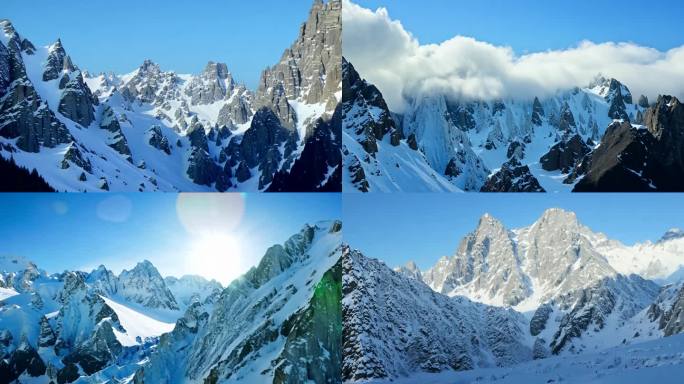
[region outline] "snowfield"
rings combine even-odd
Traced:
[[[462,372],[449,371],[432,374],[422,373],[408,377],[386,380],[359,381],[359,383],[379,384],[384,383],[407,384],[413,383],[428,384],[463,384],[478,383],[517,384],[556,383],[579,384],[607,384],[680,383],[684,374],[684,335],[673,336],[639,344],[615,347],[598,352],[575,356],[554,357],[529,362],[505,368],[488,368]]]
[[[124,305],[104,296],[100,296],[116,313],[122,325],[126,332],[122,333],[115,329],[114,332],[120,343],[124,346],[133,346],[138,345],[145,339],[159,336],[164,333],[172,331],[175,325],[175,319],[170,322],[166,322],[155,319],[152,314],[148,314],[134,310],[131,305]],[[180,312],[176,316],[181,317]],[[146,309],[142,306],[142,310]],[[147,311],[153,312],[148,309]]]

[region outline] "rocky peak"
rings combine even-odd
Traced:
[[[386,134],[390,133],[390,144],[398,146],[402,137],[401,131],[397,129],[388,107],[380,91],[373,85],[363,80],[353,66],[343,58],[342,65],[342,74],[343,89],[342,97],[344,116],[343,126],[349,134],[354,135],[368,153],[373,154],[378,151],[377,142],[383,139]]]
[[[281,103],[280,99],[295,100],[300,100],[307,104],[325,103],[328,112],[332,112],[338,101],[334,94],[341,90],[341,10],[342,6],[340,0],[331,0],[325,3],[316,0],[311,9],[308,20],[302,25],[298,38],[291,47],[285,50],[279,63],[263,72],[256,95],[257,104],[258,108],[265,106],[274,107]],[[285,108],[274,108],[284,125],[290,124],[290,112]]]
[[[555,229],[559,228],[576,229],[580,226],[576,214],[573,212],[564,210],[560,208],[552,208],[545,210],[541,217],[533,224],[541,229],[551,228]]]
[[[151,308],[170,309],[179,309],[176,301],[156,268],[151,262],[146,260],[137,264],[131,271],[125,270],[119,275],[117,290],[120,295],[130,300]]]
[[[598,95],[603,97],[609,104],[609,117],[622,120],[629,121],[628,115],[626,111],[626,104],[632,104],[633,101],[631,93],[629,89],[617,80],[613,78],[608,79],[599,75],[590,85],[589,88]]]
[[[684,238],[684,230],[680,228],[670,228],[657,242],[661,243],[672,240]]]
[[[576,129],[576,125],[574,117],[569,105],[566,100],[563,104],[560,111],[559,125],[559,129],[564,132],[574,132]]]
[[[488,213],[484,213],[479,220],[477,228],[474,233],[478,235],[500,235],[508,232],[507,231],[503,223]]]
[[[58,39],[55,43],[50,46],[48,50],[48,56],[45,65],[45,69],[42,77],[44,81],[50,81],[59,78],[63,71],[70,72],[75,70],[76,68],[71,61],[64,48],[60,39]]]
[[[403,266],[395,268],[395,272],[401,273],[411,278],[415,279],[419,281],[423,281],[421,272],[417,266],[414,261],[409,261]]]
[[[542,119],[545,115],[544,110],[542,105],[537,97],[535,97],[533,103],[533,107],[531,121],[534,125],[540,126],[542,123]]]

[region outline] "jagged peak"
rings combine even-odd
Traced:
[[[479,232],[481,229],[488,228],[504,229],[505,228],[503,223],[489,213],[484,213],[480,218],[478,224],[477,231]]]
[[[579,225],[577,217],[575,213],[571,211],[565,210],[561,208],[550,208],[545,210],[541,217],[535,224],[547,224],[556,225],[571,226],[575,226]]]
[[[415,262],[412,260],[411,260],[407,262],[404,267],[408,269],[409,270],[414,271],[418,271],[419,269]]]
[[[684,229],[678,228],[671,228],[657,241],[660,243],[668,241],[677,239],[684,238]]]
[[[5,18],[6,19],[0,19],[0,26],[3,30],[4,34],[9,37],[15,35],[19,36],[14,26],[10,20]]]

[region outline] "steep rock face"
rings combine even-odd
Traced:
[[[660,318],[660,327],[663,331],[664,336],[670,336],[684,332],[684,287],[681,286],[670,308],[665,311]]]
[[[0,361],[0,377],[9,382],[16,380],[22,375],[26,375],[30,377],[38,377],[44,375],[46,370],[46,365],[40,357],[35,349],[24,338],[17,348],[6,358]]]
[[[259,189],[266,188],[272,181],[273,174],[277,172],[281,163],[293,153],[296,143],[296,137],[293,132],[282,126],[276,115],[270,109],[262,108],[255,115],[252,121],[250,128],[246,131],[240,144],[240,154],[245,163],[248,168],[253,168],[257,167],[262,172],[259,182]]]
[[[562,295],[557,299],[556,304],[564,313],[561,318],[557,329],[550,340],[549,347],[552,353],[557,354],[564,350],[574,353],[579,353],[583,351],[583,346],[580,341],[577,346],[572,343],[573,339],[578,338],[588,331],[599,332],[607,325],[611,316],[619,321],[624,321],[632,317],[645,308],[654,300],[658,291],[657,285],[634,275],[628,277],[618,275],[612,278],[606,278],[585,288],[575,291],[570,291]]]
[[[1,20],[0,26],[4,35],[0,42],[0,135],[11,139],[18,138],[16,144],[19,149],[30,152],[38,152],[41,146],[52,148],[59,144],[69,142],[70,135],[66,127],[54,115],[48,107],[46,102],[40,98],[33,85],[27,76],[22,54],[29,55],[33,54],[32,44],[21,37],[8,20]]]
[[[609,105],[609,109],[608,113],[610,118],[623,120],[629,122],[630,118],[626,110],[626,104],[632,104],[632,95],[628,88],[614,78],[608,79],[599,76],[589,87],[597,90],[598,94],[604,97]]]
[[[137,264],[131,271],[124,270],[120,275],[118,279],[117,290],[118,294],[133,302],[138,303],[150,308],[169,309],[178,309],[178,304],[166,285],[163,279],[155,267],[149,261],[145,261]]]
[[[334,291],[339,291],[339,262],[341,255],[341,222],[327,222],[305,227],[283,244],[270,247],[259,264],[227,287],[210,308],[197,303],[192,304],[183,319],[179,320],[174,331],[164,336],[156,353],[151,356],[149,363],[136,373],[134,382],[191,381],[205,380],[212,383],[230,380],[240,380],[260,382],[289,383],[311,380],[327,383],[339,382],[340,374],[339,364],[340,354],[337,340],[342,326],[339,322],[339,301],[335,299]],[[314,332],[304,332],[302,327],[311,323]],[[329,363],[326,369],[322,367],[321,361]]]
[[[192,105],[203,104],[210,104],[223,99],[233,91],[235,83],[225,63],[216,63],[210,61],[207,65],[202,73],[197,77],[193,78],[188,86],[185,90],[186,95],[190,96]]]
[[[498,171],[490,176],[482,187],[480,192],[546,192],[534,176],[527,165],[522,165],[515,159],[503,164]]]
[[[341,138],[338,134],[341,129],[341,106],[338,107],[330,120],[319,119],[313,130],[313,134],[307,138],[304,148],[299,158],[295,160],[289,172],[282,170],[275,174],[272,182],[267,191],[272,192],[302,192],[307,191],[330,192],[341,192],[341,154],[340,150],[341,144]]]
[[[456,128],[448,112],[446,97],[440,96],[424,96],[411,102],[409,108],[404,115],[403,128],[406,135],[415,135],[419,150],[424,153],[431,167],[437,170],[448,171],[452,182],[458,187],[465,190],[479,190],[483,184],[489,172],[482,160],[474,153],[468,135],[462,130]]]
[[[344,324],[342,345],[343,357],[342,379],[352,381],[396,378],[420,371],[433,372],[450,369],[465,370],[488,366],[504,366],[531,359],[531,349],[523,344],[524,330],[524,319],[514,311],[477,304],[461,297],[449,298],[433,291],[421,282],[393,271],[379,261],[367,258],[360,252],[346,248],[343,257],[343,291],[342,311]]]
[[[95,119],[94,110],[94,104],[98,100],[92,94],[89,88],[84,82],[82,75],[80,71],[74,71],[63,75],[66,81],[62,88],[62,92],[57,110],[66,117],[84,127],[88,127]]]
[[[563,173],[569,173],[585,155],[592,150],[584,141],[580,135],[575,134],[571,136],[565,137],[551,148],[548,153],[540,158],[540,162],[543,169],[549,171],[559,170]]]
[[[423,275],[426,283],[438,292],[449,294],[464,286],[469,290],[480,292],[492,301],[500,301],[504,304],[513,306],[517,304],[530,294],[517,252],[517,248],[512,238],[512,234],[504,227],[502,223],[489,215],[485,215],[480,220],[477,229],[464,238],[453,258],[443,261]]]
[[[369,154],[374,154],[378,149],[376,141],[384,140],[385,135],[389,135],[389,140],[392,145],[397,146],[402,137],[401,131],[397,129],[382,95],[378,89],[361,78],[352,65],[342,58],[343,90],[342,99],[344,120],[343,125],[346,133],[355,138]]]
[[[294,127],[295,119],[292,109],[286,100],[300,100],[307,104],[325,104],[326,111],[333,112],[339,99],[334,95],[341,90],[341,12],[342,4],[340,0],[332,0],[325,3],[320,0],[316,0],[309,14],[308,20],[301,26],[299,36],[292,46],[284,52],[279,63],[263,72],[255,98],[258,108],[265,106],[273,106],[274,111],[285,127]]]
[[[666,191],[679,191],[684,189],[681,176],[684,171],[684,108],[677,98],[669,96],[662,96],[655,105],[646,111],[644,121],[647,129],[635,127],[628,123],[614,123],[609,128],[601,141],[601,145],[593,152],[586,176],[575,186],[575,191],[649,191],[653,190]]]

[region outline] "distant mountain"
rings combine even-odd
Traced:
[[[102,265],[89,273],[70,271],[58,274],[49,274],[23,258],[0,257],[0,378],[2,382],[25,381],[40,383],[85,381],[95,383],[121,382],[184,383],[190,380],[249,381],[291,383],[307,381],[337,383],[340,377],[341,301],[341,222],[334,221],[308,225],[282,245],[271,246],[257,266],[225,288],[216,282],[193,276],[163,279],[151,263],[144,261],[117,276]]]
[[[662,96],[652,105],[644,95],[634,100],[628,88],[617,80],[599,76],[586,87],[561,90],[551,96],[529,100],[463,100],[437,92],[418,95],[404,94],[406,109],[400,114],[394,114],[388,108],[379,90],[361,78],[350,63],[343,61],[344,72],[343,117],[344,190],[365,192],[382,191],[444,191],[458,189],[468,191],[501,192],[616,191],[683,191],[684,187],[679,182],[684,174],[682,135],[684,123],[680,101],[670,96]]]
[[[285,51],[279,63],[265,70],[256,90],[250,90],[235,80],[224,63],[209,62],[201,74],[187,75],[164,71],[155,63],[147,59],[137,70],[125,75],[105,74],[93,75],[75,65],[60,40],[47,47],[36,47],[18,33],[8,20],[0,21],[0,155],[29,170],[35,170],[53,189],[75,191],[262,191],[270,190],[341,191],[340,122],[332,117],[341,98],[341,2],[316,0],[294,44]],[[3,180],[2,185],[12,185],[13,180]]]

